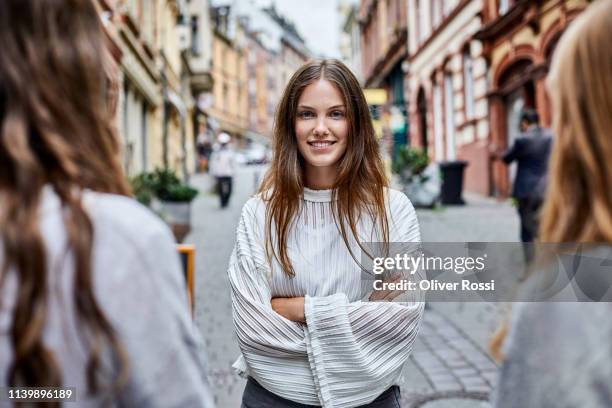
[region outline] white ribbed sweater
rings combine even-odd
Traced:
[[[369,403],[389,387],[398,383],[402,368],[411,351],[423,313],[423,303],[361,302],[361,272],[346,247],[331,214],[331,190],[312,190],[305,188],[302,205],[288,238],[287,247],[295,273],[295,278],[288,278],[274,259],[272,266],[266,261],[264,245],[265,203],[260,196],[253,197],[244,205],[237,230],[236,242],[228,270],[232,293],[233,315],[238,341],[242,354],[234,366],[239,374],[252,376],[265,388],[281,397],[305,404],[329,407],[353,407]],[[403,193],[388,188],[386,195],[390,242],[420,242],[418,222],[413,206]],[[306,325],[289,321],[272,310],[270,300],[274,297],[294,297],[305,296]],[[380,240],[378,230],[367,217],[362,217],[357,226],[360,240],[364,242]],[[352,235],[349,240],[354,254],[359,257],[360,249]]]

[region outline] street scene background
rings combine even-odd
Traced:
[[[109,44],[108,75],[115,87],[110,92],[122,141],[125,169],[133,181],[137,198],[163,215],[181,242],[194,245],[194,319],[206,343],[210,381],[219,407],[239,407],[245,381],[236,376],[230,366],[240,354],[233,328],[227,269],[241,207],[255,191],[271,158],[271,136],[275,109],[286,83],[298,67],[313,58],[339,58],[348,65],[362,84],[392,186],[405,192],[416,206],[423,242],[519,242],[518,212],[510,196],[515,168],[493,158],[490,151],[508,148],[519,135],[519,113],[527,107],[539,113],[541,127],[550,127],[550,105],[544,86],[554,48],[570,22],[588,6],[589,1],[449,0],[273,1],[143,0],[97,0]],[[498,368],[488,349],[491,337],[508,316],[510,305],[498,303],[428,303],[424,320],[413,354],[405,367],[402,383],[402,402],[404,407],[486,407]],[[158,169],[169,172],[181,182],[198,190],[186,219],[174,219],[141,184]],[[233,188],[228,207],[220,208],[209,160],[219,148],[220,135],[228,135],[239,166],[233,177]]]

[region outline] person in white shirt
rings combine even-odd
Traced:
[[[414,208],[405,194],[389,188],[365,98],[357,80],[347,67],[336,59],[309,62],[299,69],[289,81],[279,105],[273,134],[274,156],[258,193],[244,205],[229,266],[234,321],[241,354],[234,366],[238,373],[249,378],[241,401],[245,408],[322,406],[327,407],[399,407],[398,384],[403,365],[410,354],[422,319],[423,303],[419,296],[403,303],[391,302],[397,294],[382,292],[363,298],[360,257],[364,242],[420,242],[419,226]]]
[[[122,165],[120,143],[113,126],[113,104],[106,100],[114,78],[105,71],[105,37],[97,5],[92,1],[47,0],[0,0],[0,223],[0,408],[35,405],[32,396],[46,390],[44,406],[107,407],[214,407],[214,400],[208,384],[202,342],[189,312],[186,285],[170,228],[158,217],[132,198]],[[27,386],[29,401],[9,400]]]
[[[219,195],[221,208],[227,207],[232,191],[233,178],[236,166],[235,153],[229,146],[232,137],[226,133],[220,133],[217,139],[219,146],[218,150],[214,151],[211,158],[211,174],[216,178],[217,184],[217,191]]]

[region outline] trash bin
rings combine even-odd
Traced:
[[[464,205],[465,203],[462,197],[463,178],[464,170],[468,163],[464,161],[449,161],[440,163],[440,167],[442,180],[441,189],[441,200],[442,204],[459,205]]]

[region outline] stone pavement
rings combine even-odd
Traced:
[[[409,363],[404,370],[405,381],[402,387],[402,406],[406,408],[416,407],[433,408],[474,408],[489,407],[488,400],[496,379],[497,367],[488,353],[488,344],[494,332],[507,317],[509,309],[509,304],[444,302],[427,304],[422,327]],[[514,242],[518,240],[519,226],[515,208],[507,201],[502,202],[472,194],[465,194],[466,206],[449,206],[433,210],[417,209],[423,242]]]
[[[229,282],[227,276],[227,268],[235,239],[235,233],[242,206],[253,192],[256,176],[261,173],[260,167],[249,167],[241,170],[238,176],[234,179],[233,193],[227,208],[221,210],[218,197],[211,192],[213,184],[212,179],[206,175],[196,175],[192,177],[191,183],[200,189],[200,194],[193,204],[192,213],[192,231],[185,241],[196,245],[195,276],[195,321],[203,336],[209,365],[209,379],[214,392],[217,408],[230,408],[239,407],[244,386],[246,382],[234,374],[231,366],[239,354],[238,344],[234,336]]]
[[[455,303],[428,304],[421,330],[412,356],[405,366],[401,386],[403,407],[448,408],[479,408],[488,406],[486,401],[495,380],[496,367],[486,351],[488,340],[507,314],[507,304]],[[218,408],[239,408],[245,381],[234,375],[231,365],[240,352],[233,332],[230,293],[226,270],[234,242],[235,230],[242,205],[254,191],[255,185],[263,173],[263,168],[250,166],[242,169],[235,179],[234,192],[228,208],[221,210],[216,196],[208,192],[212,186],[212,180],[207,175],[195,175],[191,182],[202,191],[193,205],[193,230],[185,241],[196,245],[195,312],[195,321],[203,336],[209,363],[209,377]],[[518,225],[515,210],[506,202],[500,203],[490,199],[466,195],[467,206],[430,210],[417,210],[424,242],[480,241],[517,241]]]
[[[438,312],[429,308],[426,312],[418,339],[405,371],[404,380],[402,386],[402,407],[419,407],[430,401],[442,402],[442,404],[427,404],[427,406],[436,407],[441,406],[450,399],[461,398],[467,401],[472,401],[473,405],[465,406],[487,406],[482,401],[487,401],[490,391],[494,386],[497,373],[497,367],[483,348],[473,340],[449,319]],[[415,378],[421,382],[420,386],[415,386]]]

